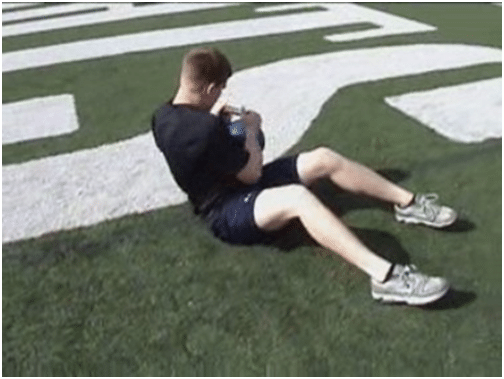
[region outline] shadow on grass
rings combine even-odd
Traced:
[[[323,179],[314,184],[310,189],[321,201],[327,207],[337,216],[341,217],[354,210],[361,209],[380,209],[387,212],[392,212],[392,205],[372,198],[347,192],[344,191],[327,179]]]
[[[393,212],[393,206],[389,204],[376,199],[360,195],[350,193],[343,190],[334,184],[328,179],[323,179],[312,185],[311,189],[316,196],[335,214],[340,217],[353,210],[360,209],[381,209],[388,212]],[[398,169],[382,169],[375,172],[392,182],[397,183],[401,182],[409,177],[409,173]]]
[[[462,307],[468,304],[473,302],[477,297],[474,292],[461,291],[453,289],[450,289],[444,297],[433,303],[418,307],[425,310],[434,311],[438,311],[450,309],[457,309]]]
[[[385,232],[372,229],[356,228],[349,228],[357,237],[361,241],[371,250],[389,261],[399,264],[410,264],[410,257],[406,251],[399,242],[397,238],[390,234]],[[321,247],[318,243],[310,237],[308,233],[299,220],[294,220],[287,225],[283,230],[277,233],[273,242],[268,244],[279,249],[284,252],[290,252],[302,246]]]
[[[346,192],[336,186],[329,179],[323,179],[314,184],[310,189],[336,216],[341,217],[351,211],[359,209],[380,209],[390,213],[394,210],[392,205],[379,200]],[[409,264],[409,259],[407,254],[401,246],[396,238],[389,234],[375,230],[353,228],[354,233],[365,245],[385,258],[400,264]],[[302,245],[319,246],[309,235],[299,221],[295,220],[290,223],[281,231],[276,234],[275,240],[271,245],[288,252]],[[475,224],[466,219],[459,219],[454,224],[438,231],[454,233],[463,233],[475,229]],[[376,171],[382,176],[393,182],[399,182],[410,176],[407,172],[396,169],[385,169]]]
[[[343,216],[349,212],[359,209],[380,209],[387,212],[393,213],[393,205],[379,200],[364,196],[346,192],[337,187],[329,180],[324,179],[319,181],[310,188],[313,192],[333,213],[339,217]],[[438,231],[453,233],[464,233],[475,229],[476,225],[468,219],[458,219],[456,222],[448,227],[441,229]],[[395,169],[388,169],[384,170],[376,170],[380,175],[395,183],[402,181],[408,177],[408,173]]]
[[[455,223],[445,228],[444,228],[440,230],[444,232],[457,233],[462,233],[470,231],[474,229],[475,229],[476,225],[472,222],[466,219],[458,219]]]
[[[452,309],[456,309],[461,308],[466,305],[473,302],[477,297],[474,292],[466,291],[462,291],[450,288],[446,294],[440,299],[432,303],[424,305],[415,306],[419,309],[427,311],[440,311]],[[403,303],[380,303],[385,306],[398,307],[411,307]]]
[[[362,242],[373,251],[384,258],[394,263],[403,265],[410,264],[410,257],[396,238],[390,234],[378,230],[357,228],[350,228]],[[293,221],[283,231],[278,234],[276,239],[271,245],[276,247],[285,252],[289,252],[299,247],[304,246],[320,247],[308,234],[299,221]],[[433,303],[417,307],[429,311],[439,311],[460,308],[474,301],[477,297],[474,292],[462,291],[451,288],[444,297]],[[397,304],[383,304],[389,306],[406,306],[403,304],[399,303]]]

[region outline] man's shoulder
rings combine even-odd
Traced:
[[[173,105],[172,103],[168,102],[159,107],[154,114],[154,120],[158,123],[180,124],[189,123],[196,127],[200,125],[211,126],[218,125],[220,121],[218,117],[208,112],[197,110],[186,105]]]
[[[178,106],[167,103],[158,108],[154,114],[152,121],[152,127],[157,144],[160,148],[175,147],[183,147],[186,145],[207,145],[216,135],[220,129],[220,120],[218,117],[206,112],[195,110],[185,106]]]

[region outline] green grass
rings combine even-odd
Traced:
[[[502,364],[502,139],[476,144],[460,144],[447,140],[384,104],[383,97],[500,76],[501,65],[491,64],[469,68],[376,82],[345,88],[328,101],[308,132],[289,153],[299,152],[323,144],[374,168],[412,190],[437,192],[460,213],[460,222],[444,231],[395,224],[389,206],[341,193],[325,181],[313,188],[320,198],[347,222],[365,243],[380,254],[400,262],[413,262],[426,273],[447,276],[454,288],[441,302],[425,307],[387,306],[371,301],[368,278],[352,266],[311,243],[295,223],[274,246],[232,246],[215,239],[185,204],[131,216],[93,226],[3,245],[2,264],[3,376],[478,376],[501,376]],[[3,80],[4,102],[57,93],[71,93],[75,95],[81,128],[73,135],[5,146],[2,155],[4,165],[121,140],[147,131],[150,112],[174,91],[174,76],[185,47],[5,74]],[[327,43],[321,38],[328,30],[219,43],[240,69],[290,57],[351,48],[427,42],[462,42],[501,48],[501,9],[487,4],[373,4],[369,6],[436,25],[438,32],[340,44]],[[234,9],[199,12],[172,20],[170,26],[196,24],[211,14],[211,21],[249,17],[250,5]],[[147,28],[140,21],[90,28],[89,35],[119,34]],[[7,39],[10,50],[41,43],[36,35]],[[56,40],[74,39],[73,32],[59,32],[46,36]]]

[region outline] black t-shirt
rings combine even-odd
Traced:
[[[152,117],[152,129],[157,146],[163,153],[177,183],[188,196],[194,207],[196,213],[206,213],[212,205],[225,190],[241,185],[236,178],[236,174],[245,166],[249,158],[249,154],[244,148],[244,141],[232,137],[228,132],[226,118],[218,117],[204,111],[197,110],[188,105],[174,105],[170,102],[159,108]]]

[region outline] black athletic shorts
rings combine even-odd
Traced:
[[[292,156],[278,159],[264,166],[262,176],[258,183],[238,189],[234,189],[222,195],[205,217],[206,222],[208,223],[215,236],[228,243],[247,245],[268,243],[272,240],[272,235],[262,231],[257,226],[254,219],[254,207],[255,201],[260,192],[268,188],[276,187],[291,184],[301,184],[297,170],[297,156]]]

